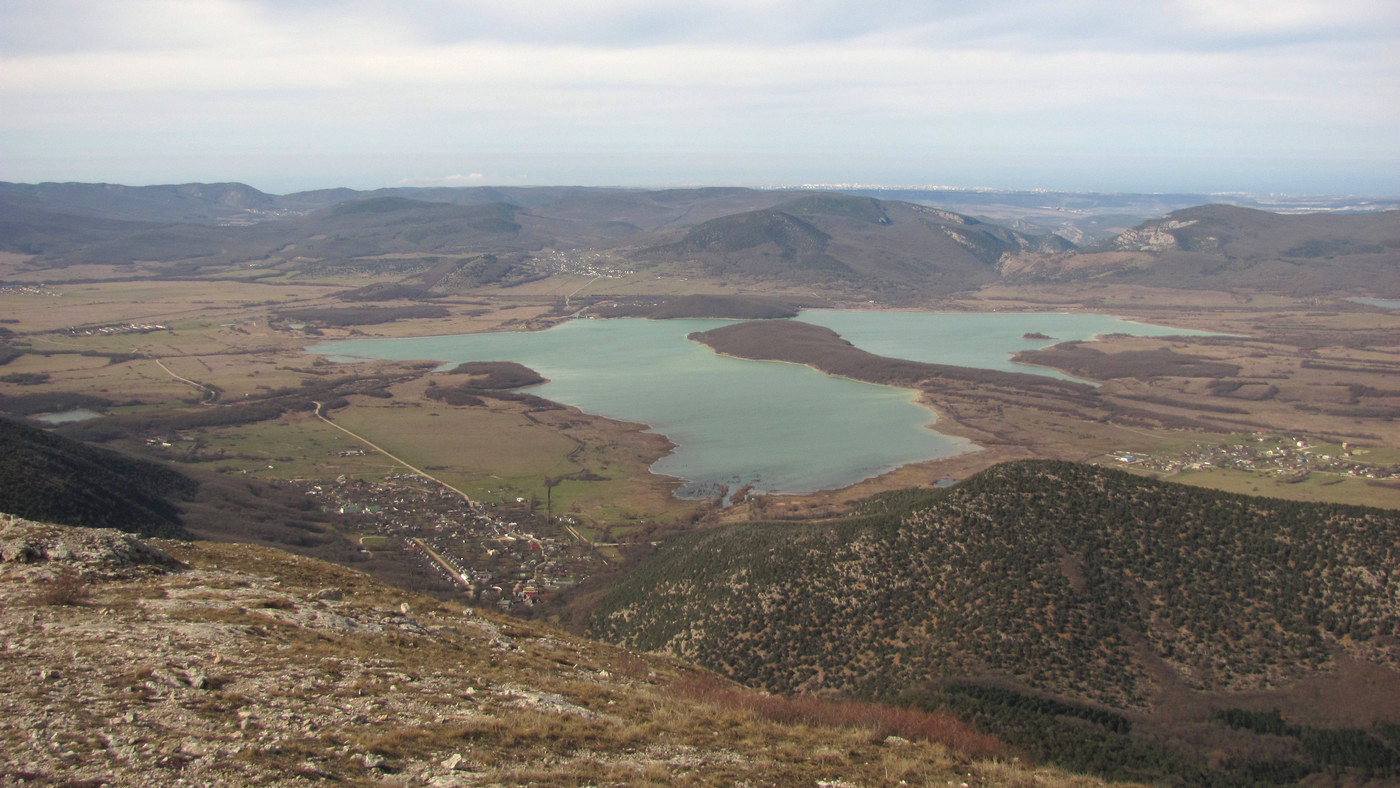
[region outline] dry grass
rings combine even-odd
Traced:
[[[89,585],[74,568],[66,568],[54,579],[29,598],[33,604],[47,606],[78,606],[87,603],[91,597],[91,589]]]
[[[996,738],[981,733],[949,714],[888,706],[870,702],[806,695],[790,697],[764,694],[744,689],[713,676],[695,675],[678,680],[674,688],[679,696],[704,703],[748,712],[759,718],[785,725],[849,729],[867,732],[872,740],[880,741],[892,736],[908,740],[940,744],[976,759],[998,758],[1005,754],[1005,747]]]
[[[187,572],[98,585],[91,605],[23,612],[67,624],[48,632],[86,638],[78,621],[123,628],[138,620],[153,636],[122,639],[126,658],[110,656],[110,645],[76,640],[70,650],[92,650],[83,660],[103,670],[80,702],[103,711],[71,715],[69,747],[107,759],[100,735],[138,738],[163,747],[138,764],[106,761],[128,778],[140,769],[155,770],[165,785],[196,764],[198,755],[178,749],[191,736],[212,752],[227,781],[184,776],[202,784],[256,784],[258,775],[279,775],[262,784],[332,781],[358,786],[449,775],[460,784],[565,786],[592,785],[686,786],[855,784],[946,786],[950,780],[988,786],[1022,778],[1014,767],[995,780],[981,779],[982,758],[1000,751],[995,743],[936,716],[821,698],[778,699],[741,688],[669,657],[631,652],[484,611],[474,612],[386,587],[354,571],[256,546],[159,541],[192,566]],[[364,623],[391,622],[389,631],[328,632],[303,613],[322,611],[314,593],[329,586],[343,590],[345,600],[329,607]],[[84,672],[63,670],[64,679],[18,695],[45,704]],[[426,633],[395,629],[405,602]],[[190,664],[211,671],[197,687],[178,683]],[[22,747],[26,743],[0,734],[0,747]],[[179,724],[149,725],[155,714]],[[112,606],[118,596],[133,603]]]
[[[988,762],[978,765],[978,774],[991,785],[1002,786],[1006,788],[1085,788],[1104,785],[1098,780],[1046,769],[1029,770],[1024,766],[1017,763]],[[1129,788],[1136,784],[1116,783],[1121,788]]]

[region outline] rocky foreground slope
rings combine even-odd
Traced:
[[[866,704],[784,700],[747,692],[677,661],[632,653],[530,624],[396,591],[354,571],[268,549],[228,544],[139,541],[129,534],[42,524],[0,514],[0,767],[0,785],[297,785],[331,780],[350,785],[1090,785],[1096,782],[996,762],[1000,745],[944,716],[886,710]]]

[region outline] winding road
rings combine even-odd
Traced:
[[[212,405],[218,397],[218,391],[215,389],[193,380],[186,378],[175,373],[166,366],[160,358],[153,359],[158,366],[172,378],[196,388],[201,392],[203,396],[201,404],[208,405]]]

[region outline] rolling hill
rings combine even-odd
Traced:
[[[1002,262],[1001,275],[1014,281],[1099,281],[1197,289],[1250,289],[1301,296],[1333,292],[1400,294],[1400,211],[1355,214],[1315,214],[1287,215],[1228,205],[1206,205],[1172,212],[1158,220],[1148,221],[1109,240],[1063,255],[1022,256]]]
[[[732,275],[804,281],[839,281],[859,287],[899,286],[907,288],[960,290],[996,280],[995,264],[1004,254],[1034,250],[1062,252],[1073,246],[1057,236],[1031,236],[939,209],[837,194],[813,194],[791,199],[767,209],[730,215],[698,224],[673,243],[644,248],[633,257],[686,263],[709,275]]]
[[[1067,250],[1072,246],[1056,236],[1031,236],[938,209],[839,194],[713,188],[651,191],[583,189],[398,189],[359,193],[341,189],[276,198],[238,185],[122,188],[80,184],[44,184],[0,186],[0,197],[9,207],[0,228],[0,250],[30,255],[29,271],[88,264],[129,267],[157,277],[227,274],[236,266],[298,271],[398,266],[408,275],[426,274],[442,261],[420,258],[495,256],[517,270],[508,279],[526,278],[542,250],[580,250],[606,254],[639,269],[654,267],[705,276],[742,276],[755,281],[832,283],[859,292],[887,290],[893,299],[931,290],[960,290],[996,281],[995,263],[1008,253]],[[435,275],[439,291],[481,279]]]
[[[283,199],[240,183],[195,183],[175,185],[133,186],[102,183],[50,183],[36,184],[0,183],[0,201],[27,204],[53,212],[100,219],[162,223],[211,223],[246,222],[275,217],[287,211],[278,204]]]
[[[310,504],[302,492],[257,480],[233,477],[191,465],[180,469],[124,452],[85,443],[16,419],[0,417],[0,512],[75,527],[114,529],[141,536],[262,544],[342,563],[361,561],[358,548],[326,523],[329,516]],[[391,580],[402,582],[412,576],[412,567],[391,566],[378,568]]]
[[[107,184],[0,184],[0,250],[27,255],[29,272],[86,264],[125,266],[155,276],[229,275],[239,266],[295,272],[333,268],[375,270],[390,254],[406,276],[426,275],[446,258],[464,261],[490,254],[510,270],[506,282],[547,275],[552,252],[599,254],[626,268],[686,276],[741,277],[754,283],[819,284],[865,298],[893,302],[974,289],[988,284],[1091,281],[1198,289],[1235,289],[1303,295],[1326,293],[1389,295],[1400,293],[1400,212],[1283,214],[1230,205],[1207,205],[1177,210],[1079,250],[1059,235],[1025,232],[928,205],[834,192],[768,191],[734,188],[647,190],[558,187],[402,188],[361,191],[335,189],[276,196],[239,184],[126,187]],[[439,292],[479,284],[483,277],[439,275],[430,276]]]
[[[190,498],[198,483],[167,467],[68,439],[12,419],[0,418],[0,510],[29,518],[71,525],[112,528],[146,536],[189,537],[174,500]]]
[[[602,604],[591,628],[595,635],[636,648],[674,653],[756,686],[775,691],[840,691],[888,699],[959,677],[997,677],[1023,686],[1122,708],[1149,708],[1175,693],[1234,693],[1283,687],[1350,662],[1377,666],[1387,678],[1384,698],[1400,694],[1400,609],[1396,602],[1400,517],[1395,511],[1262,499],[1149,480],[1119,471],[1050,461],[1023,461],[994,467],[945,492],[889,494],[867,505],[868,516],[830,524],[748,524],[693,534],[669,546],[623,582]]]

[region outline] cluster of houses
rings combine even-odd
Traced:
[[[1307,437],[1256,434],[1246,443],[1220,444],[1201,444],[1179,455],[1149,455],[1119,451],[1114,456],[1119,462],[1156,471],[1170,472],[1197,471],[1213,468],[1224,468],[1271,473],[1288,478],[1299,478],[1313,471],[1373,479],[1400,479],[1400,465],[1375,465],[1359,459],[1369,450],[1344,443],[1338,445],[1317,445]]]
[[[102,326],[78,327],[70,327],[66,333],[75,336],[110,336],[130,334],[142,334],[160,331],[169,330],[168,325],[153,323],[128,323]]]
[[[318,499],[323,510],[352,518],[345,530],[388,538],[396,549],[406,549],[418,557],[425,571],[434,573],[463,590],[471,601],[507,608],[535,605],[553,591],[581,580],[600,560],[593,545],[570,537],[562,525],[535,519],[524,505],[517,511],[466,499],[433,481],[412,473],[401,473],[373,483],[341,476],[333,483],[299,483],[307,496]]]
[[[46,286],[42,284],[5,284],[0,286],[0,295],[33,295],[53,297],[61,297],[62,293],[50,289]]]
[[[634,270],[620,267],[605,254],[597,251],[559,250],[550,250],[536,258],[536,266],[552,273],[610,278],[627,276],[633,274]]]

